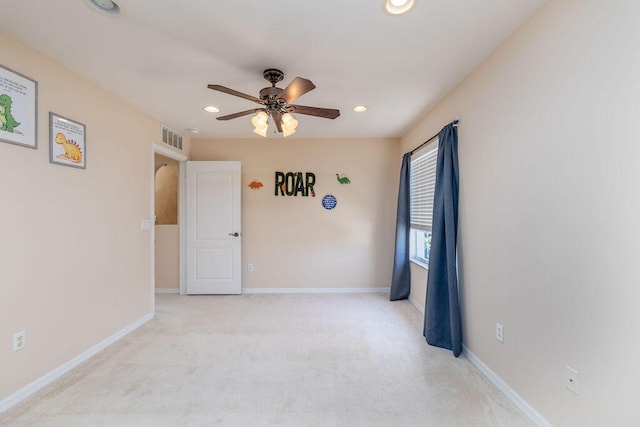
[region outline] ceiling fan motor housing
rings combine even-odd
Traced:
[[[289,112],[293,112],[294,108],[287,105],[285,99],[275,99],[278,95],[283,89],[274,86],[272,87],[263,88],[260,92],[260,97],[263,101],[265,106],[266,112],[271,115],[274,113],[278,112],[282,114]]]
[[[260,99],[261,99],[268,102],[270,99],[274,99],[282,90],[283,89],[279,88],[275,87],[270,87],[264,88],[260,91],[259,95]]]

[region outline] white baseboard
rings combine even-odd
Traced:
[[[409,296],[408,300],[420,313],[424,315],[425,313],[424,308],[418,304],[416,300],[410,296]]]
[[[542,427],[551,427],[553,426],[530,405],[512,389],[493,371],[479,358],[463,344],[462,347],[462,352],[464,356],[512,402],[536,425]],[[424,315],[424,310],[410,295],[409,301],[418,311]]]
[[[158,294],[179,294],[179,288],[155,288],[155,293]]]
[[[462,349],[463,355],[468,358],[471,363],[475,366],[512,402],[536,425],[542,427],[552,427],[552,425],[519,395],[512,389],[493,371],[480,359],[463,344]]]
[[[335,293],[389,293],[391,288],[387,287],[385,288],[246,288],[242,289],[242,294],[281,294],[318,293],[322,294]]]
[[[106,339],[90,348],[74,358],[36,380],[9,396],[0,401],[0,414],[30,396],[44,387],[62,376],[104,349],[152,319],[155,314],[149,313],[133,323]]]

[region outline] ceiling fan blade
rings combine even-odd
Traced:
[[[312,90],[316,87],[310,80],[299,77],[296,77],[288,86],[277,95],[275,99],[284,99],[286,103],[290,103],[294,101],[294,100]]]
[[[314,116],[330,119],[334,119],[340,116],[340,111],[337,109],[329,109],[325,108],[313,107],[298,105],[289,105],[294,108],[293,113]]]
[[[252,109],[236,113],[219,117],[217,117],[217,120],[228,120],[244,116],[260,111],[265,111],[265,109],[263,108],[256,108]]]
[[[272,111],[271,114],[272,119],[273,117],[273,121],[276,126],[277,130],[281,133],[283,132],[282,125],[282,117],[279,111]]]
[[[265,103],[261,99],[226,87],[219,85],[208,84],[210,85],[206,86],[210,89],[218,91],[243,98],[249,100],[262,104]]]

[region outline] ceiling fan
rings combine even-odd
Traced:
[[[258,113],[252,120],[252,124],[257,128],[253,131],[265,137],[268,117],[272,117],[278,132],[283,132],[285,137],[295,132],[297,122],[290,113],[307,115],[330,119],[336,119],[340,114],[339,109],[331,109],[291,104],[294,100],[317,87],[309,80],[297,76],[285,89],[277,88],[276,84],[284,79],[284,73],[277,69],[270,68],[263,71],[263,77],[270,82],[273,86],[264,88],[259,93],[259,98],[219,85],[209,84],[207,88],[253,101],[264,106],[260,108],[255,108],[228,115],[217,117],[217,120],[228,120],[251,114]]]

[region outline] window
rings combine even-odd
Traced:
[[[410,170],[410,220],[411,224],[410,241],[410,255],[412,260],[424,265],[428,265],[431,242],[432,221],[438,147],[438,138],[431,142],[412,155]]]

